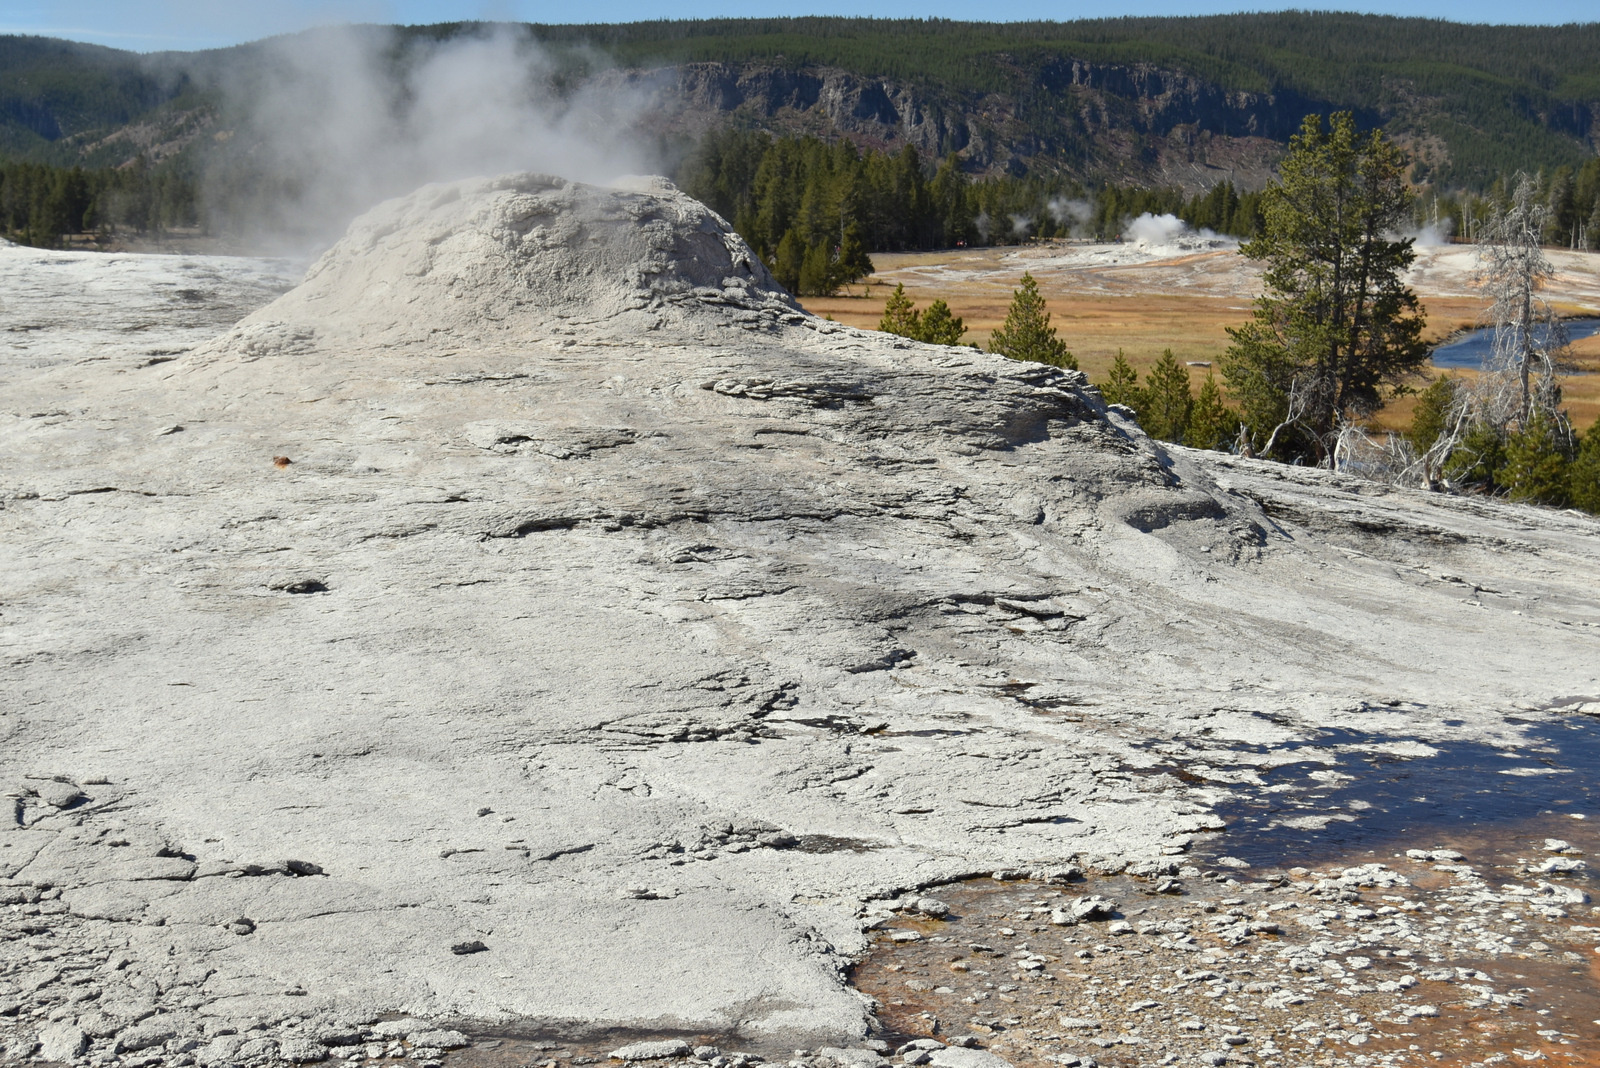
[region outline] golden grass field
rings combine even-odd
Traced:
[[[970,329],[966,340],[982,345],[1003,320],[1014,289],[1024,270],[1031,270],[1047,300],[1053,324],[1093,381],[1102,381],[1119,349],[1142,375],[1168,347],[1182,360],[1215,363],[1230,342],[1225,329],[1247,321],[1261,282],[1256,268],[1230,249],[1171,250],[1056,242],[1024,247],[873,256],[878,273],[835,297],[806,299],[806,309],[858,327],[875,328],[894,285],[902,283],[919,308],[943,298]],[[1472,250],[1464,245],[1422,250],[1411,280],[1427,312],[1427,337],[1434,341],[1481,324],[1485,303],[1472,281]],[[1546,296],[1564,315],[1600,316],[1600,254],[1551,251],[1559,272]],[[1593,373],[1571,376],[1565,383],[1566,402],[1576,425],[1586,430],[1600,415],[1600,335],[1573,345],[1575,362]],[[1412,400],[1404,396],[1391,402],[1373,421],[1380,427],[1400,427],[1409,423]],[[1197,390],[1207,368],[1190,367],[1192,386]]]

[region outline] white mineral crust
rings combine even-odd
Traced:
[[[970,873],[1173,855],[1216,821],[1210,806],[1325,725],[1441,745],[1468,738],[1514,746],[1523,728],[1502,713],[1569,694],[1600,700],[1600,522],[1573,514],[1377,488],[1348,478],[1156,446],[1072,373],[848,328],[803,314],[720,219],[662,182],[602,190],[531,175],[429,187],[371,211],[290,292],[231,327],[208,325],[234,303],[273,296],[270,265],[205,261],[206,283],[161,282],[182,260],[0,250],[6,339],[0,378],[0,781],[15,812],[0,832],[0,923],[34,932],[0,942],[0,1000],[49,1010],[52,1052],[128,1032],[131,1044],[215,1040],[212,1057],[291,1048],[318,1027],[408,1013],[417,1032],[486,1022],[738,1033],[748,1039],[848,1046],[865,1032],[870,1008],[840,977],[863,945],[861,902]],[[61,968],[83,958],[101,997],[76,1004]],[[1198,787],[1140,769],[1203,762],[1217,778]]]

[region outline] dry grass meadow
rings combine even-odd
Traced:
[[[1184,249],[1055,242],[1023,247],[873,256],[878,273],[835,297],[806,299],[807,310],[859,327],[875,328],[893,286],[902,283],[919,308],[942,298],[970,329],[966,340],[982,345],[1004,318],[1013,290],[1025,269],[1032,272],[1048,302],[1054,325],[1093,381],[1102,381],[1119,349],[1142,375],[1170,347],[1180,360],[1213,366],[1229,342],[1225,328],[1246,322],[1260,285],[1259,273],[1232,249]],[[1472,283],[1472,250],[1464,245],[1422,250],[1411,280],[1426,308],[1430,341],[1481,324],[1485,303]],[[1551,251],[1559,272],[1547,295],[1564,315],[1600,316],[1600,254]],[[1600,335],[1574,344],[1574,360],[1589,373],[1571,376],[1564,385],[1568,406],[1576,425],[1586,429],[1600,416]],[[1411,402],[1405,396],[1392,402],[1374,421],[1381,427],[1400,427],[1409,423]],[[1197,390],[1208,368],[1190,366],[1192,385]]]

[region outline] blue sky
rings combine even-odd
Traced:
[[[959,0],[801,0],[776,3],[765,0],[595,0],[578,6],[543,0],[164,0],[0,0],[0,32],[55,36],[141,51],[215,47],[323,24],[349,22],[418,23],[481,19],[545,22],[597,22],[673,18],[820,14],[999,19],[1066,19],[1115,15],[1197,14],[1323,6],[1310,1],[1297,4],[1156,0],[1117,4],[1081,1],[997,0],[982,4]],[[1527,5],[1481,0],[1408,0],[1385,4],[1357,3],[1327,5],[1335,9],[1434,17],[1473,22],[1556,24],[1597,20],[1596,0],[1555,0]]]

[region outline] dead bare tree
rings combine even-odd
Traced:
[[[1417,458],[1419,485],[1429,489],[1438,489],[1445,483],[1445,465],[1465,437],[1471,425],[1471,411],[1461,400],[1465,390],[1457,385],[1456,396],[1448,410],[1443,427],[1437,437]]]
[[[1289,384],[1285,416],[1272,430],[1260,451],[1262,457],[1270,456],[1280,434],[1285,430],[1302,424],[1307,414],[1311,409],[1314,396],[1318,393],[1318,383],[1313,376],[1296,376]]]
[[[1464,411],[1454,412],[1436,440],[1422,451],[1404,436],[1389,431],[1377,439],[1358,424],[1348,423],[1340,426],[1330,449],[1330,467],[1334,470],[1390,485],[1437,490],[1441,484],[1445,462],[1462,440],[1468,426]]]
[[[1494,329],[1492,352],[1471,396],[1462,398],[1474,408],[1474,417],[1502,429],[1514,423],[1525,427],[1537,412],[1557,416],[1560,397],[1557,375],[1568,341],[1559,318],[1538,291],[1556,272],[1542,248],[1542,235],[1550,214],[1548,206],[1539,200],[1536,180],[1520,172],[1509,205],[1495,207],[1482,231],[1478,252],[1478,279],[1490,302],[1489,313]]]
[[[1387,436],[1390,440],[1380,443],[1371,437],[1361,426],[1351,423],[1343,423],[1335,433],[1329,453],[1329,468],[1336,472],[1356,474],[1384,482],[1392,481],[1393,459],[1388,453],[1394,435]]]

